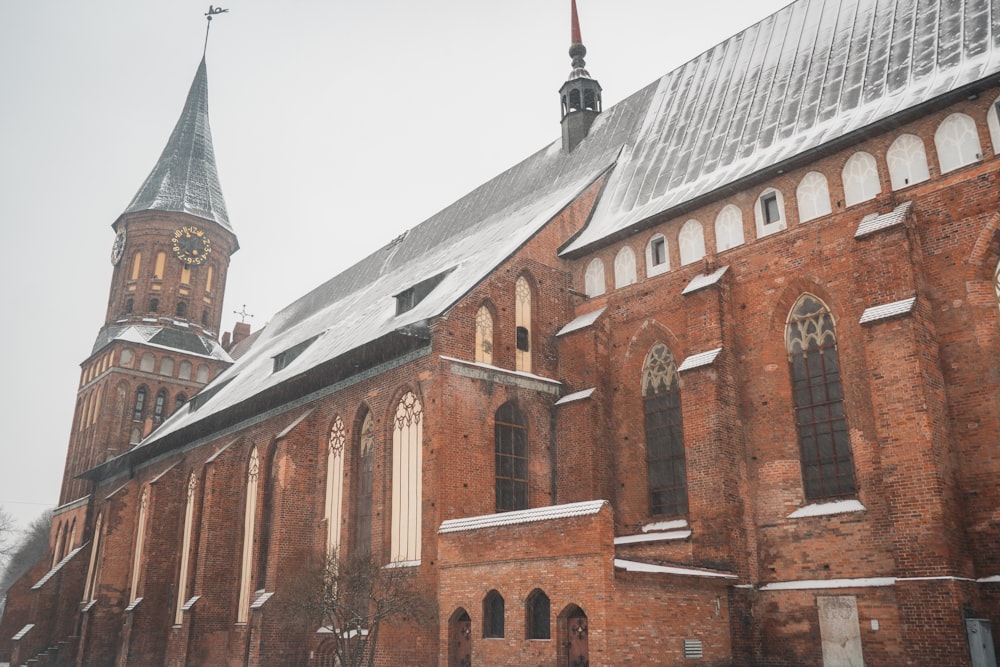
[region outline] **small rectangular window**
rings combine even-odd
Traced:
[[[664,264],[666,261],[666,250],[665,239],[661,238],[655,238],[651,244],[651,252],[653,265],[658,266]]]
[[[764,224],[771,224],[780,221],[781,216],[777,199],[777,195],[773,193],[769,193],[762,196],[760,201],[764,218]]]
[[[529,340],[529,333],[528,329],[522,326],[518,326],[516,329],[516,349],[525,352],[530,351]]]
[[[415,300],[415,293],[413,288],[410,288],[396,295],[396,316],[410,310],[416,305]]]

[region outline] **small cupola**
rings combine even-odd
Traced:
[[[597,116],[602,110],[601,87],[597,80],[592,78],[586,68],[585,58],[587,50],[582,41],[576,1],[571,0],[571,43],[569,54],[572,59],[572,69],[567,80],[560,89],[562,117],[561,117],[563,148],[567,152],[571,151],[587,136],[592,125]]]

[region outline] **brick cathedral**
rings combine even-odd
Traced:
[[[1000,612],[1000,33],[996,5],[976,0],[797,0],[607,109],[599,82],[589,73],[574,2],[570,74],[560,90],[562,137],[287,306],[261,330],[219,337],[229,258],[239,245],[220,190],[208,120],[206,63],[201,61],[177,125],[152,172],[112,227],[114,264],[106,320],[82,371],[49,555],[11,589],[0,627],[0,662],[83,666],[330,665],[331,626],[305,627],[281,611],[297,572],[332,551],[361,551],[401,573],[434,601],[436,617],[382,627],[377,665],[995,666]]]

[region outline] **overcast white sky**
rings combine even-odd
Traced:
[[[210,110],[216,156],[231,221],[242,246],[232,259],[226,297],[227,313],[246,305],[256,329],[286,304],[482,183],[560,137],[558,89],[569,72],[569,0],[298,0],[230,0],[230,12],[214,19],[208,51]],[[0,396],[0,505],[23,525],[57,500],[79,373],[104,318],[110,278],[111,226],[149,173],[176,122],[202,53],[207,2],[190,0],[89,0],[85,2],[5,2],[0,14],[0,210],[4,250],[0,270],[0,338],[4,371]],[[718,0],[704,3],[661,0],[578,0],[589,71],[603,85],[606,108],[719,42],[784,6],[787,0]],[[231,313],[222,323],[228,331],[236,319]]]

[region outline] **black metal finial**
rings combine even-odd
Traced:
[[[207,20],[206,29],[205,43],[203,51],[203,56],[207,51],[207,44],[211,22],[214,16],[224,13],[228,13],[230,9],[226,9],[219,7],[215,7],[210,5],[207,12],[204,14]]]
[[[233,311],[233,313],[241,317],[241,322],[245,323],[247,318],[252,318],[255,316],[246,311],[246,304],[243,304],[241,311]]]

